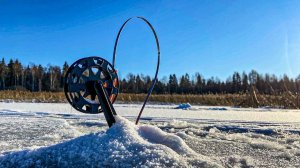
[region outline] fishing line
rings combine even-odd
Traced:
[[[152,84],[148,91],[147,96],[146,96],[141,109],[138,115],[135,124],[136,122],[136,126],[137,125],[139,121],[145,107],[146,103],[147,103],[150,96],[152,92],[157,81],[157,79],[160,63],[160,47],[158,38],[155,30],[148,20],[142,17],[137,16],[139,17],[133,17],[126,20],[123,24],[119,30],[118,34],[115,41],[113,55],[113,59],[112,63],[113,67],[115,67],[115,63],[117,51],[118,42],[122,31],[127,23],[134,18],[135,18],[139,19],[143,21],[149,26],[152,31],[156,41],[157,51],[157,63],[155,75],[153,81],[152,79]]]

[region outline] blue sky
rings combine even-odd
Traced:
[[[173,73],[180,75],[187,73],[201,72],[205,77],[216,76],[224,80],[235,71],[248,71],[255,69],[262,73],[274,73],[278,75],[287,74],[292,77],[297,76],[300,72],[300,1],[264,0],[226,0],[222,1],[200,0],[183,1],[179,0],[102,1],[98,0],[90,1],[73,0],[57,1],[44,1],[30,0],[18,1],[0,0],[0,58],[4,57],[6,60],[18,58],[22,63],[28,64],[33,63],[45,65],[63,65],[65,60],[70,64],[80,58],[97,55],[111,61],[115,37],[122,23],[128,18],[134,16],[143,16],[151,22],[156,30],[160,41],[161,49],[161,62],[160,77]],[[133,20],[124,30],[120,40],[118,51],[116,66],[122,78],[129,72],[149,74],[154,74],[156,59],[155,41],[149,28],[139,20]]]

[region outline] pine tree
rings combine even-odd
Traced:
[[[152,81],[149,75],[145,76],[143,78],[144,83],[144,87],[143,92],[146,93],[147,93],[150,88],[152,84]]]
[[[190,92],[191,90],[191,83],[189,75],[187,73],[181,77],[179,87],[180,85],[181,91],[181,93],[185,93],[185,94]]]
[[[64,78],[66,74],[66,73],[69,68],[69,66],[67,62],[65,61],[63,65],[62,71],[63,73],[62,74]]]
[[[246,73],[244,72],[243,71],[242,78],[242,90],[245,94],[247,92],[249,88],[248,77]]]
[[[202,94],[203,92],[203,90],[205,86],[205,81],[201,75],[199,74],[201,73],[196,73],[195,77],[196,79],[195,87],[196,93],[198,93]]]
[[[65,61],[62,68],[62,75],[60,79],[60,87],[63,88],[64,84],[64,80],[66,76],[67,71],[69,68],[69,66],[67,62]]]
[[[142,93],[142,89],[144,86],[144,84],[142,80],[138,74],[135,79],[136,91],[136,93]]]
[[[31,91],[35,91],[35,88],[36,84],[35,86],[36,80],[36,75],[38,68],[35,64],[32,64],[30,69],[31,73],[31,80],[32,78],[31,87]]]
[[[17,85],[21,84],[19,83],[19,79],[21,75],[22,71],[22,66],[18,59],[16,59],[13,65],[14,77],[15,80],[14,81],[15,86],[14,87],[16,90],[17,86]]]
[[[38,91],[41,92],[42,90],[42,82],[44,74],[44,69],[40,64],[37,68],[36,76],[38,80]]]
[[[14,86],[16,85],[15,81],[16,77],[14,68],[14,64],[15,64],[13,60],[14,59],[10,59],[10,60],[7,66],[8,68],[7,81],[8,79],[8,85],[10,89],[13,89],[13,85]]]
[[[6,85],[5,84],[6,80],[4,79],[6,79],[7,71],[7,64],[6,66],[5,61],[3,57],[2,60],[0,63],[0,79],[1,77],[0,85],[1,83],[0,87],[1,85],[0,89],[2,90],[5,89]]]
[[[234,93],[239,93],[241,91],[242,85],[241,77],[239,73],[238,72],[234,72],[232,79],[232,85],[233,89],[232,89]]]
[[[177,78],[175,74],[172,75],[171,76],[170,74],[168,83],[169,89],[169,93],[172,94],[177,93],[178,86],[178,82]]]
[[[136,93],[136,89],[135,80],[136,82],[135,77],[136,79],[135,75],[134,75],[131,73],[130,72],[127,76],[127,83],[128,81],[127,89],[129,93]]]

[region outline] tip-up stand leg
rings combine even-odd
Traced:
[[[109,127],[110,127],[116,122],[114,116],[116,113],[114,108],[112,104],[107,95],[107,93],[104,89],[101,82],[95,82],[94,87],[98,96],[99,102],[103,111],[105,117]]]

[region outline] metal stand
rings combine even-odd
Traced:
[[[101,81],[97,82],[95,82],[94,87],[98,97],[99,102],[103,111],[105,117],[109,127],[110,127],[116,122],[114,116],[115,115],[117,115],[115,110],[110,100],[109,100],[107,92],[104,89]]]

